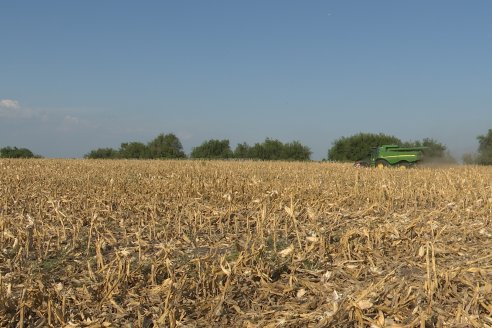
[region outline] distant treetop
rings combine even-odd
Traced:
[[[39,158],[42,156],[36,155],[30,150],[26,148],[8,147],[3,147],[5,148],[0,148],[0,158]]]

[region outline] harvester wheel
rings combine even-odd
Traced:
[[[401,161],[403,162],[399,162],[397,166],[402,169],[406,169],[411,167],[412,166],[411,163],[410,163],[406,161]]]
[[[375,165],[375,167],[381,169],[385,167],[388,167],[390,165],[387,161],[383,159],[378,159],[380,160],[376,160]]]

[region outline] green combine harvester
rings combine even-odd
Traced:
[[[383,145],[378,147],[373,148],[371,153],[365,158],[355,162],[355,167],[375,167],[379,168],[388,167],[399,167],[406,168],[411,167],[422,161],[423,157],[423,150],[427,149],[427,147],[401,147],[397,145]]]

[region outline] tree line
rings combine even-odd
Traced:
[[[240,159],[277,160],[290,160],[303,161],[310,160],[311,152],[310,148],[297,141],[285,143],[275,139],[266,138],[264,142],[255,144],[251,146],[246,143],[238,144],[234,150],[231,148],[229,140],[226,139],[222,140],[212,139],[205,141],[200,145],[193,148],[189,157],[195,159],[231,159],[235,158]],[[107,148],[101,148],[93,150],[84,156],[85,158],[96,159],[112,159],[120,158],[135,159],[146,159],[187,158],[180,141],[173,133],[169,134],[161,134],[153,140],[146,144],[139,142],[122,143],[119,149]]]
[[[173,133],[169,134],[161,134],[151,141],[146,144],[138,141],[122,143],[119,149],[107,148],[99,148],[91,151],[83,157],[85,158],[96,159],[119,159],[117,158],[126,159],[155,159],[159,158],[164,159],[171,159],[186,158],[181,142]]]
[[[186,158],[201,159],[241,159],[274,160],[306,161],[310,159],[312,153],[310,148],[297,141],[284,143],[276,139],[267,138],[262,142],[252,145],[242,142],[232,149],[228,139],[219,140],[215,139],[206,140],[200,145],[193,148],[189,156],[186,156],[179,138],[171,132],[170,134],[161,134],[146,144],[138,141],[121,143],[119,149],[109,148],[99,148],[91,151],[83,157],[90,159],[182,159]],[[384,134],[364,133],[359,133],[354,135],[340,138],[334,141],[328,151],[326,160],[332,161],[351,162],[362,159],[375,147],[385,144],[394,144],[406,147],[427,147],[424,151],[426,158],[436,158],[450,162],[454,161],[445,145],[431,138],[413,141],[403,141],[394,136]],[[489,129],[487,134],[477,136],[479,145],[476,153],[463,155],[463,163],[468,164],[492,165],[492,129]],[[0,149],[0,158],[37,158],[42,157],[25,148],[5,147]]]
[[[310,148],[297,141],[283,143],[276,139],[266,138],[263,142],[252,145],[245,143],[239,143],[233,150],[228,139],[220,140],[212,139],[205,141],[200,145],[193,148],[189,157],[195,159],[239,159],[276,160],[308,161],[312,153]],[[434,139],[428,138],[412,141],[403,141],[397,137],[380,133],[359,133],[354,135],[340,138],[334,141],[331,147],[328,151],[326,160],[344,162],[351,162],[359,160],[367,156],[372,148],[385,144],[393,144],[405,147],[426,147],[423,151],[427,159],[436,159],[447,162],[455,162],[445,145]],[[187,158],[180,141],[174,134],[162,134],[146,145],[140,142],[122,143],[120,149],[102,148],[96,149],[84,156],[87,158],[136,158],[145,159],[168,158]],[[478,136],[479,146],[476,154],[465,154],[463,158],[464,163],[471,164],[492,165],[492,128],[487,134]]]

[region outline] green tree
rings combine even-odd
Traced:
[[[118,153],[119,158],[134,159],[143,159],[150,158],[150,156],[148,147],[144,144],[140,142],[131,142],[127,143],[122,143],[120,149]]]
[[[385,144],[401,144],[401,140],[396,137],[381,133],[377,134],[369,133],[359,133],[348,137],[342,137],[334,141],[332,146],[328,151],[328,159],[334,161],[354,161],[359,160],[365,157],[370,153],[372,148]]]
[[[234,151],[234,155],[233,153],[234,158],[243,159],[253,158],[252,157],[251,150],[252,150],[251,146],[244,142],[237,145]]]
[[[222,140],[211,139],[202,143],[199,147],[194,147],[191,153],[191,158],[199,158],[220,159],[225,159],[233,157],[233,153],[230,147],[229,140],[226,139]]]
[[[149,157],[152,158],[185,158],[186,154],[184,153],[182,145],[178,137],[171,133],[166,135],[162,134],[158,135],[156,138],[148,143]]]
[[[111,159],[118,158],[119,154],[120,153],[116,150],[112,148],[99,148],[95,150],[93,150],[84,156],[85,158],[94,159]]]
[[[30,150],[26,148],[9,147],[5,147],[0,149],[0,157],[3,158],[38,158],[42,156],[36,155]]]
[[[276,139],[266,138],[264,142],[258,143],[251,147],[246,143],[242,143],[237,145],[234,152],[234,158],[268,160],[285,160],[302,161],[309,160],[312,152],[309,147],[302,145],[299,141],[295,141],[285,144]]]
[[[263,143],[256,143],[251,150],[251,154],[254,158],[264,160],[277,160],[282,159],[283,145],[279,140],[267,138]]]
[[[312,153],[309,147],[302,145],[299,141],[295,141],[293,142],[284,144],[283,147],[282,158],[287,160],[304,161],[310,160],[310,157]]]
[[[284,158],[282,158],[283,148],[284,148],[282,142],[276,139],[272,139],[268,138],[262,143],[263,156],[264,157],[260,159],[271,160],[279,160]]]
[[[478,136],[477,138],[479,142],[478,153],[477,163],[483,165],[492,165],[492,129],[489,129],[487,134]]]

